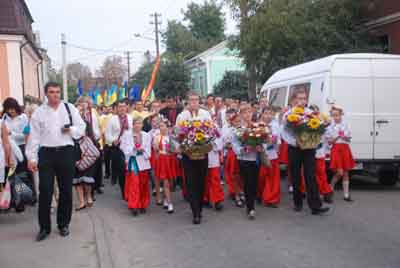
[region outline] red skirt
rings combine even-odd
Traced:
[[[151,153],[150,162],[151,166],[153,169],[154,170],[157,166],[157,155],[155,151],[154,150],[153,148],[151,151]]]
[[[124,190],[125,194],[125,198],[128,204],[128,209],[133,209],[148,208],[150,203],[150,193],[149,182],[150,178],[148,170],[144,171],[140,171],[136,176],[133,172],[126,172],[125,183],[125,188]]]
[[[225,177],[228,188],[229,194],[231,195],[238,194],[238,187],[238,178],[240,175],[239,164],[235,154],[232,149],[229,149],[227,153],[226,159],[224,165],[224,177]]]
[[[174,154],[173,163],[175,167],[176,175],[176,177],[182,177],[183,175],[183,168],[180,161],[177,156],[177,154]]]
[[[320,194],[325,195],[332,193],[332,189],[329,183],[328,184],[328,180],[326,172],[326,168],[325,159],[323,158],[317,158],[315,162],[315,173],[316,179],[318,186]]]
[[[259,169],[258,181],[257,186],[257,198],[260,198],[261,200],[264,191],[266,180],[266,178],[268,174],[268,167],[261,165]]]
[[[203,199],[205,202],[209,202],[213,204],[215,204],[224,200],[224,191],[221,182],[220,167],[215,167],[217,168],[208,168],[208,172],[205,181],[205,189]]]
[[[163,180],[170,180],[176,178],[177,175],[175,157],[174,155],[170,155],[160,154],[158,157],[156,166],[155,171],[155,175],[156,179]]]
[[[280,183],[281,185],[280,176],[280,171],[279,160],[277,159],[275,160],[271,160],[271,167],[267,167],[265,171],[265,182],[262,194],[262,199],[265,204],[274,204],[276,205],[280,203],[281,196]]]
[[[279,147],[279,162],[283,164],[288,165],[289,161],[288,154],[288,145],[283,139],[282,142]]]
[[[354,168],[356,164],[353,158],[351,150],[349,145],[347,144],[343,144],[338,143],[334,144],[331,150],[331,155],[330,168],[334,170],[342,170],[346,171],[350,170]]]

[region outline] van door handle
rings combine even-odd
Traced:
[[[387,120],[381,119],[383,120],[377,120],[376,123],[379,124],[387,124],[390,122]]]
[[[370,131],[370,136],[374,136],[374,131]]]

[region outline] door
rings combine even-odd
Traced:
[[[371,61],[368,59],[337,59],[333,65],[331,75],[330,94],[330,98],[333,103],[343,108],[345,113],[344,120],[349,124],[352,134],[352,142],[351,147],[355,159],[372,159],[374,155],[374,122],[373,99],[373,85],[371,77]]]
[[[400,76],[400,59],[373,59],[372,64],[374,77],[373,78],[374,105],[375,115],[375,121],[374,119],[375,129],[374,159],[389,159],[400,158]]]

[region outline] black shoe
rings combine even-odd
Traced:
[[[65,237],[69,235],[70,233],[69,228],[67,227],[63,227],[59,229],[59,232],[62,237]]]
[[[350,196],[346,198],[345,196],[344,201],[349,202],[354,202],[354,201]]]
[[[209,202],[204,202],[203,205],[204,209],[205,208],[211,209],[212,207],[211,203]]]
[[[99,188],[95,191],[99,194],[103,194],[104,193],[103,189]]]
[[[217,211],[221,211],[223,209],[223,205],[222,202],[218,202],[215,204],[215,208]]]
[[[266,206],[266,207],[273,208],[278,208],[278,205],[276,204],[271,203],[267,203]]]
[[[145,214],[147,212],[145,208],[141,208],[143,209],[140,209],[140,213],[143,214]]]
[[[322,207],[318,209],[313,209],[312,211],[312,215],[321,215],[326,213],[331,209],[328,207]]]
[[[303,208],[302,206],[295,206],[294,209],[295,212],[301,212]]]
[[[41,230],[37,235],[36,237],[36,241],[39,242],[44,240],[50,235],[50,231],[45,230]]]
[[[138,216],[138,210],[136,209],[132,209],[131,212],[134,217]]]
[[[323,197],[323,201],[326,203],[331,204],[333,203],[333,194],[327,194]]]
[[[201,218],[199,217],[194,217],[193,220],[193,224],[195,225],[199,225],[201,222]]]

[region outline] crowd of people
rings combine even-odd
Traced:
[[[75,208],[77,212],[92,207],[99,195],[103,193],[105,180],[112,185],[118,184],[121,196],[135,217],[147,213],[153,194],[155,203],[171,215],[175,211],[173,194],[179,187],[183,197],[190,205],[193,215],[193,224],[200,224],[202,219],[202,209],[206,206],[221,212],[225,200],[231,200],[239,208],[245,207],[248,219],[256,219],[256,202],[272,208],[279,207],[281,199],[281,167],[285,164],[289,190],[293,194],[294,210],[298,212],[303,209],[303,200],[306,199],[313,215],[325,214],[330,209],[322,203],[332,203],[335,184],[342,179],[344,201],[353,202],[349,190],[349,172],[355,165],[350,148],[351,134],[349,127],[343,119],[344,110],[334,105],[331,110],[331,122],[317,149],[300,149],[294,135],[285,126],[287,115],[294,106],[318,111],[318,106],[307,104],[308,96],[306,89],[300,88],[293,92],[288,107],[271,107],[266,97],[261,97],[258,102],[250,103],[246,101],[210,95],[203,99],[194,91],[188,92],[186,100],[171,96],[162,101],[156,100],[150,102],[121,100],[108,107],[94,107],[91,97],[82,96],[73,104],[61,101],[61,86],[50,81],[45,87],[46,101],[40,106],[30,105],[23,109],[14,98],[8,98],[3,103],[3,113],[1,118],[0,161],[0,192],[4,186],[9,168],[16,167],[16,172],[29,172],[27,183],[35,193],[34,205],[38,200],[39,230],[37,241],[45,240],[51,231],[51,217],[52,203],[57,202],[57,225],[61,236],[68,236],[73,206],[73,187],[76,191],[78,201]],[[213,142],[213,149],[202,159],[192,159],[180,150],[180,146],[172,134],[174,126],[185,120],[212,120],[217,127],[220,134]],[[255,122],[262,122],[269,128],[271,136],[269,143],[264,146],[258,146],[256,151],[249,151],[237,140],[236,131],[240,126],[248,126]],[[270,166],[260,165],[256,152],[265,152],[270,160]],[[331,184],[327,177],[327,169],[333,170],[334,174]],[[331,164],[326,167],[326,159],[329,155]],[[54,194],[56,187],[58,194]]]

